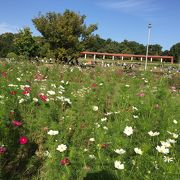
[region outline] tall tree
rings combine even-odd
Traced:
[[[158,44],[152,44],[154,45],[149,45],[149,55],[161,55],[162,53],[162,46]]]
[[[32,35],[32,31],[31,33],[30,28],[27,27],[25,28],[24,29],[19,31],[19,32],[16,36],[14,40],[14,43],[17,50],[17,54],[25,56],[29,58],[34,57],[38,54],[38,46],[36,42],[33,38]]]
[[[12,33],[3,33],[5,34],[1,34],[0,37],[0,57],[6,57],[8,53],[13,52],[15,51],[14,44],[13,46],[13,42],[15,35]]]
[[[180,64],[180,42],[178,43],[177,43],[170,48],[170,53],[173,57],[174,55],[174,60],[175,62],[179,62]]]
[[[34,24],[37,29],[50,44],[51,49],[55,52],[55,56],[57,60],[64,61],[67,63],[71,62],[75,59],[76,60],[79,55],[80,52],[85,49],[87,43],[93,35],[92,34],[97,28],[98,27],[94,24],[90,25],[91,26],[86,26],[84,21],[86,17],[69,10],[64,10],[66,11],[62,14],[53,12],[50,12],[44,15],[40,15],[32,20]]]

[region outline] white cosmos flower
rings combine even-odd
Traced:
[[[89,155],[89,158],[94,159],[95,159],[97,158],[93,155]]]
[[[130,85],[126,84],[125,87],[130,87]]]
[[[106,116],[105,118],[101,118],[102,123],[103,122],[107,120]]]
[[[160,140],[162,147],[163,145],[166,149],[167,148],[171,147],[171,144],[169,142],[161,141]]]
[[[100,124],[99,123],[95,123],[96,127],[99,128],[100,126]]]
[[[134,148],[135,153],[141,155],[143,154],[142,150],[139,148]]]
[[[161,133],[157,132],[149,131],[148,134],[151,136],[157,136]]]
[[[120,162],[122,161],[116,161],[114,162],[114,166],[116,169],[123,170],[124,168],[124,164]]]
[[[59,134],[59,131],[50,130],[50,132],[49,130],[47,134],[50,135],[55,135]]]
[[[178,138],[178,134],[174,133],[172,133],[173,137],[173,138],[177,139]]]
[[[114,150],[117,154],[124,154],[126,151],[123,149],[118,149]]]
[[[37,98],[33,98],[34,103],[35,102],[38,102],[38,99]]]
[[[67,148],[67,146],[63,144],[59,145],[58,144],[57,150],[61,152],[64,152]]]
[[[90,138],[89,141],[94,142],[96,140],[94,138]]]
[[[126,126],[123,132],[125,133],[123,134],[127,134],[125,135],[129,136],[133,134],[133,130],[132,127],[128,126]]]
[[[173,161],[174,158],[166,156],[164,156],[164,162],[168,162],[168,163]]]
[[[104,130],[108,130],[108,127],[104,126],[103,127]]]
[[[54,91],[50,90],[52,91],[47,91],[47,93],[51,95],[55,95],[56,94],[55,91]]]
[[[25,100],[23,98],[19,100],[19,104],[23,103]]]
[[[177,120],[174,119],[173,122],[175,124],[179,123],[177,121]]]
[[[163,154],[168,154],[169,153],[169,149],[164,146],[157,146],[156,149],[157,151]]]
[[[133,106],[132,105],[132,109],[137,111],[139,109],[137,107]]]
[[[98,111],[98,106],[94,106],[92,107],[94,111]]]
[[[137,115],[133,115],[134,120],[135,119],[138,119],[140,117]]]
[[[177,142],[173,139],[167,139],[166,142],[168,143],[172,143],[173,144]]]

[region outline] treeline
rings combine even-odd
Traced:
[[[113,53],[136,54],[146,54],[146,46],[137,42],[125,40],[121,42],[114,41],[110,39],[104,39],[99,36],[94,34],[94,31],[97,30],[97,24],[92,24],[86,27],[85,20],[85,16],[74,12],[69,10],[65,10],[63,14],[52,12],[50,12],[44,15],[40,15],[32,20],[36,28],[41,34],[43,36],[33,36],[29,28],[27,27],[14,34],[12,33],[5,33],[0,35],[0,57],[15,58],[13,59],[24,58],[29,59],[37,57],[45,58],[44,57],[56,59],[57,62],[62,62],[69,63],[73,61],[77,61],[81,51],[87,51],[102,52]],[[180,61],[180,43],[176,43],[168,50],[163,51],[162,46],[158,44],[154,44],[149,46],[149,55],[170,55],[174,56],[175,62]]]

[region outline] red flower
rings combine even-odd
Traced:
[[[67,158],[65,158],[60,161],[61,165],[69,165],[70,164],[70,160]]]
[[[7,75],[7,73],[6,72],[2,72],[2,77],[4,77],[4,79]]]
[[[24,136],[21,136],[19,139],[19,143],[22,145],[26,144],[28,142],[28,138]]]
[[[12,123],[14,126],[21,126],[22,124],[22,122],[17,121],[13,120]]]
[[[24,95],[29,95],[29,91],[24,90],[22,93]]]
[[[3,146],[0,146],[0,154],[4,154],[5,153],[7,149]]]
[[[16,91],[11,91],[10,94],[12,95],[16,95]]]
[[[91,86],[92,88],[96,88],[97,86],[96,82],[95,84],[94,82]]]
[[[24,87],[24,91],[30,92],[31,90],[31,88],[29,87]]]
[[[42,94],[39,95],[39,96],[42,101],[46,102],[47,100],[47,96]]]

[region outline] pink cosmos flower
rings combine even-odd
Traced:
[[[5,153],[7,149],[3,146],[0,146],[0,154],[4,154]]]
[[[145,95],[145,93],[143,92],[141,92],[137,94],[139,97],[144,97]]]
[[[22,124],[22,122],[14,120],[13,119],[12,124],[15,126],[21,126]]]
[[[22,145],[26,144],[28,142],[28,138],[25,136],[21,136],[19,139],[19,143]]]
[[[61,165],[69,165],[70,164],[70,160],[67,158],[65,158],[60,161]]]
[[[7,73],[6,72],[2,72],[2,77],[4,77],[4,79],[7,75]]]

